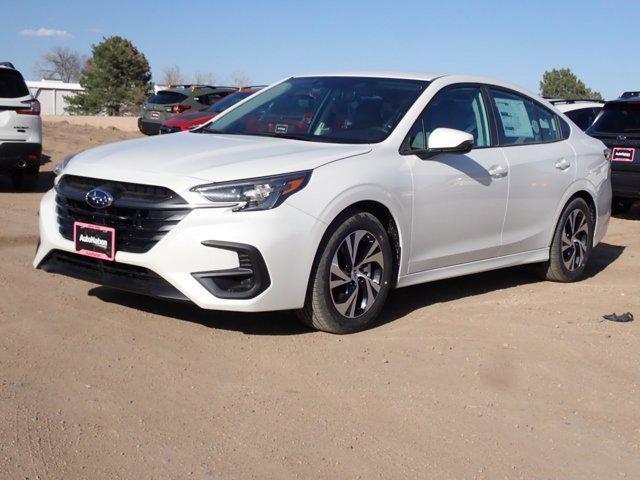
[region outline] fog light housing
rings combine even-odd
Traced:
[[[193,277],[208,291],[217,298],[226,299],[248,299],[256,297],[270,286],[270,280],[266,265],[260,252],[253,246],[237,243],[208,240],[201,243],[205,246],[233,251],[238,254],[239,266],[233,269],[217,270],[191,273]]]

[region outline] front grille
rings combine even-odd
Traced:
[[[158,297],[179,300],[188,300],[185,296],[169,283],[154,272],[142,267],[115,262],[111,262],[62,251],[54,250],[44,259],[38,267],[50,273],[56,273],[91,282],[115,288]]]
[[[56,186],[56,198],[58,222],[60,234],[68,240],[73,240],[73,230],[74,222],[80,222],[111,227],[116,231],[116,250],[134,253],[146,253],[191,211],[184,199],[170,189],[161,187],[138,184],[108,181],[91,178],[72,176],[63,176]],[[109,191],[115,199],[112,205],[103,209],[92,208],[85,200],[86,194],[96,187]]]

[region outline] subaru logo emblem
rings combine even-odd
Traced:
[[[114,201],[113,195],[107,191],[103,190],[99,188],[95,188],[87,193],[85,199],[87,203],[92,207],[98,209],[103,209],[111,206]]]
[[[623,135],[619,135],[617,138],[618,140],[623,141],[627,139],[627,137]]]

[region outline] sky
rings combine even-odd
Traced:
[[[20,7],[14,1],[0,0],[0,10],[6,18],[0,33],[0,61],[12,61],[27,79],[37,79],[35,65],[41,55],[55,46],[67,47],[89,56],[92,46],[108,36],[117,35],[130,39],[149,61],[155,82],[160,82],[165,68],[176,64],[187,77],[199,72],[214,73],[219,83],[228,83],[233,73],[242,73],[253,84],[267,84],[292,74],[363,70],[386,70],[435,73],[460,73],[488,76],[515,83],[537,93],[543,72],[550,69],[568,67],[591,88],[610,98],[617,97],[623,90],[640,89],[640,65],[638,61],[640,12],[637,0],[474,1],[456,0],[404,0],[386,1],[342,0],[219,1],[199,2],[154,0],[60,1],[31,0]]]

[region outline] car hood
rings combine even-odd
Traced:
[[[84,176],[150,184],[165,185],[176,183],[178,178],[182,178],[182,183],[192,183],[194,179],[198,181],[213,182],[256,177],[312,169],[333,161],[371,152],[370,145],[346,145],[254,136],[211,134],[185,132],[131,140],[102,146],[77,154],[65,169],[65,173]],[[188,177],[191,182],[184,182]]]

